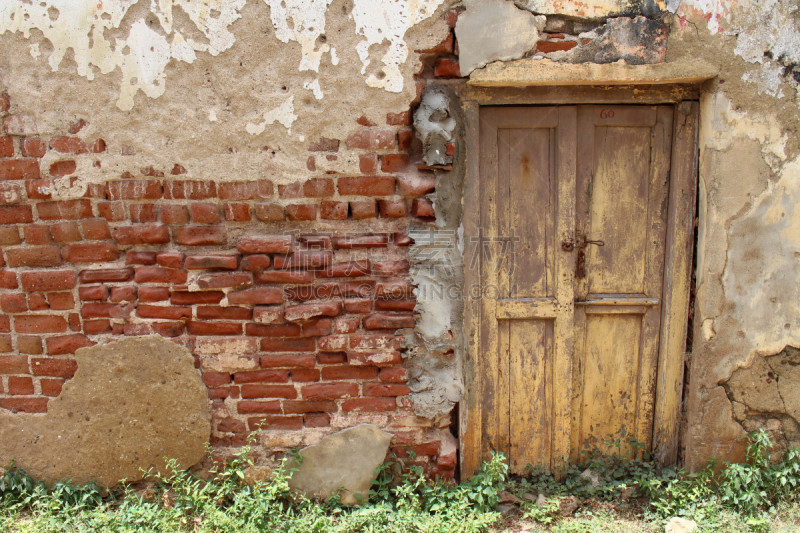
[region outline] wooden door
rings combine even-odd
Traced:
[[[580,106],[512,107],[481,107],[479,129],[479,276],[481,288],[479,327],[473,343],[466,415],[462,419],[462,472],[469,475],[493,449],[507,453],[512,471],[522,472],[528,464],[554,469],[560,462],[590,448],[606,449],[615,440],[624,452],[633,440],[651,450],[656,412],[656,384],[659,371],[662,329],[662,300],[670,218],[670,173],[673,133],[673,106]]]

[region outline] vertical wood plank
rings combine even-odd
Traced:
[[[693,234],[697,172],[698,103],[686,101],[676,105],[673,126],[673,141],[667,234],[667,251],[662,302],[662,321],[657,382],[657,402],[655,408],[653,440],[654,456],[662,464],[673,464],[677,460],[680,405],[683,386],[683,354],[685,347],[693,246]]]

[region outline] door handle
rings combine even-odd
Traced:
[[[582,249],[586,248],[590,243],[597,246],[604,246],[605,242],[602,240],[595,240],[589,239],[582,235],[578,235],[578,241],[575,245],[579,248]]]

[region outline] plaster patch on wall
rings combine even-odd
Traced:
[[[388,41],[389,45],[381,60],[384,66],[379,73],[370,74],[366,80],[367,86],[379,88],[398,93],[403,90],[403,76],[399,67],[405,63],[409,51],[404,38],[405,34],[411,27],[433,15],[435,11],[445,0],[355,0],[352,15],[356,25],[356,33],[365,38],[355,47],[362,63],[361,73],[365,75],[371,62],[370,47]]]
[[[667,0],[666,4],[667,10],[678,15],[681,20],[681,27],[685,28],[687,18],[699,14],[705,19],[710,33],[715,34],[722,30],[722,23],[728,20],[730,15],[728,8],[729,0]]]
[[[301,47],[301,58],[299,66],[300,71],[311,71],[318,72],[322,56],[331,50],[327,43],[317,45],[325,30],[327,8],[334,0],[263,0],[270,8],[270,17],[278,39],[285,43],[292,41],[299,43]]]
[[[298,117],[294,111],[294,96],[290,96],[280,105],[264,112],[262,116],[263,120],[259,123],[248,122],[246,126],[246,131],[252,135],[256,135],[261,133],[265,130],[267,125],[277,122],[284,126],[291,135],[291,127]]]
[[[140,0],[107,0],[103,2],[64,0],[51,0],[46,2],[0,4],[0,36],[6,32],[22,32],[26,38],[30,38],[31,30],[38,29],[52,45],[53,50],[48,59],[51,69],[57,72],[67,51],[72,50],[78,74],[90,80],[94,79],[96,72],[107,74],[119,68],[123,74],[117,106],[123,110],[132,109],[135,94],[140,90],[153,99],[165,92],[165,68],[171,59],[192,63],[198,50],[215,55],[231,47],[235,39],[227,28],[240,17],[239,10],[245,5],[245,0],[217,1],[200,3],[187,0],[150,0],[149,7],[159,23],[154,30],[145,18],[134,21],[127,36],[106,37],[106,33],[119,29],[126,14]],[[181,8],[209,41],[203,42],[185,38],[181,30],[173,26],[173,10],[176,6]]]

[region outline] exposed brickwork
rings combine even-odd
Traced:
[[[359,171],[345,174],[321,170],[317,176],[288,185],[277,185],[268,180],[211,182],[192,180],[192,166],[178,163],[127,169],[89,187],[81,198],[53,198],[53,180],[72,175],[85,162],[101,161],[107,149],[105,140],[82,137],[86,121],[49,137],[39,134],[33,116],[16,117],[3,110],[0,119],[5,128],[0,141],[0,409],[41,414],[76,370],[75,350],[129,335],[161,335],[192,350],[208,390],[213,418],[212,445],[220,449],[244,445],[248,431],[261,428],[267,435],[342,428],[369,420],[398,435],[392,446],[402,450],[428,443],[434,424],[413,415],[402,354],[401,330],[415,327],[414,300],[408,273],[408,222],[419,212],[418,223],[425,225],[436,181],[431,171],[417,169],[410,141],[411,111],[388,114],[384,125],[361,120],[338,139],[314,139],[308,146],[310,157],[322,162],[346,153],[359,164]],[[438,444],[417,459],[442,475],[452,475],[455,469],[439,467]],[[220,364],[219,354],[240,356],[239,367]],[[440,53],[452,54],[453,39]],[[124,147],[112,146],[113,153],[125,153]]]

